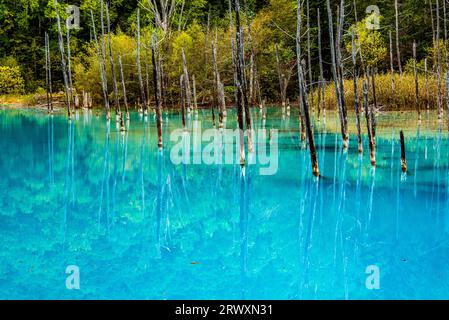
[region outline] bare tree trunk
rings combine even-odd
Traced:
[[[238,82],[239,82],[241,90],[243,106],[245,111],[245,119],[247,139],[248,149],[248,153],[253,153],[252,130],[251,117],[248,98],[247,93],[247,89],[245,72],[244,49],[244,41],[243,30],[241,26],[240,13],[240,5],[239,0],[233,0],[234,4],[236,24],[236,49],[237,55],[236,60],[238,68],[237,69]]]
[[[95,22],[92,10],[90,11],[91,15],[91,19],[93,31],[94,39],[95,42],[98,61],[100,77],[102,86],[103,95],[105,106],[105,110],[108,118],[109,109],[109,105],[107,87],[105,76],[103,61],[101,57],[96,31]]]
[[[357,51],[355,41],[355,32],[353,28],[352,33],[352,52],[353,68],[354,90],[354,97],[356,118],[356,122],[358,141],[358,149],[359,153],[363,153],[363,148],[361,131],[360,118],[359,95],[358,88],[357,65],[357,59],[356,61]]]
[[[433,0],[427,0],[429,1],[430,11],[431,20],[432,28],[432,35],[433,45],[435,44],[436,40],[435,23],[434,19],[433,6]]]
[[[53,0],[56,8],[56,14],[58,29],[58,39],[60,51],[61,59],[61,67],[63,75],[63,79],[64,83],[67,102],[67,109],[69,120],[71,117],[71,105],[70,96],[68,88],[69,85],[68,82],[65,57],[63,38],[61,25],[60,18],[58,10],[58,4],[57,0]]]
[[[368,100],[368,94],[367,90],[366,81],[364,80],[362,81],[363,91],[363,97],[366,121],[367,123],[367,129],[369,144],[371,165],[374,166],[376,165],[376,154],[374,138],[373,133],[373,123],[372,118],[373,114],[370,106]]]
[[[192,107],[191,102],[191,96],[192,96],[190,88],[190,82],[187,65],[185,53],[184,48],[182,48],[183,67],[184,75],[185,99],[186,98],[187,106],[187,110],[189,113]]]
[[[106,89],[107,104],[107,108],[106,115],[108,121],[110,118],[110,113],[109,96],[107,78],[107,73],[106,52],[105,36],[104,27],[104,2],[105,1],[101,0],[101,12],[100,16],[101,20],[101,30],[102,40],[101,38],[102,49],[101,54],[102,52],[102,58],[104,69],[103,67],[104,79],[104,85]]]
[[[213,100],[217,101],[217,105],[219,105],[219,128],[223,128],[223,110],[224,108],[222,99],[221,94],[221,79],[220,74],[218,70],[217,57],[217,51],[216,46],[214,43],[212,46],[213,57],[214,79],[214,83],[215,99]]]
[[[149,108],[150,106],[150,89],[149,70],[149,55],[148,48],[149,46],[147,36],[147,32],[145,32],[144,35],[145,63],[145,77],[147,104]]]
[[[182,0],[181,8],[178,22],[178,31],[181,31],[182,27],[182,21],[184,9],[185,4],[185,0]]]
[[[192,75],[192,82],[193,98],[193,109],[196,110],[198,109],[197,100],[196,86],[196,82],[195,75]]]
[[[234,75],[235,89],[236,93],[237,113],[237,118],[239,130],[240,162],[241,166],[244,166],[246,162],[245,156],[244,135],[244,125],[243,121],[245,104],[244,106],[244,85],[242,80],[242,74],[240,60],[240,36],[241,32],[240,25],[240,21],[236,22],[236,43],[231,39],[231,43],[233,55],[234,67],[235,70]],[[231,1],[233,1],[233,4],[236,10],[236,15],[237,17],[238,0],[229,0],[230,27],[232,33],[232,10]]]
[[[49,41],[47,32],[45,32],[45,60],[46,80],[46,86],[47,106],[47,110],[49,114],[52,112],[52,104],[51,91],[50,89],[51,77],[50,58]]]
[[[106,3],[105,7],[107,23],[108,41],[109,50],[109,54],[111,69],[113,88],[115,107],[116,117],[116,121],[119,121],[120,113],[121,113],[120,109],[120,105],[118,93],[118,89],[115,70],[115,65],[113,55],[113,53],[111,35],[109,12],[108,6]]]
[[[447,94],[446,95],[446,106],[447,118],[448,129],[449,131],[449,101],[448,97],[449,93],[449,71],[446,72],[445,83],[445,90]]]
[[[417,67],[416,48],[416,41],[414,41],[413,44],[413,62],[414,70],[415,90],[415,105],[418,115],[419,122],[421,119],[421,114],[420,105],[419,92],[418,73]]]
[[[444,33],[444,43],[445,61],[446,71],[449,70],[449,59],[447,45],[448,37],[447,22],[446,3],[447,0],[443,0],[443,15]]]
[[[153,78],[154,89],[155,93],[156,111],[157,130],[158,134],[158,146],[161,150],[163,148],[162,133],[162,109],[161,88],[160,77],[158,74],[158,68],[159,54],[157,40],[157,34],[153,32],[152,41],[152,46],[151,44],[152,52]]]
[[[425,67],[425,75],[426,97],[426,101],[427,111],[429,111],[430,106],[430,102],[429,85],[428,67],[428,60],[426,57],[424,61]]]
[[[183,73],[180,77],[180,95],[181,109],[182,121],[183,129],[186,129],[186,114],[185,116],[186,98],[185,96],[186,92],[186,87],[184,74]]]
[[[327,0],[327,7],[329,23],[329,31],[330,43],[332,66],[332,71],[334,82],[336,93],[336,99],[337,101],[340,120],[343,145],[346,149],[347,145],[347,138],[346,127],[344,123],[344,115],[342,111],[341,99],[340,94],[341,96],[340,88],[337,71],[337,65],[335,49],[334,36],[333,25],[332,12],[330,6],[330,2],[331,1]]]
[[[374,107],[370,109],[372,114],[378,110],[377,99],[376,87],[375,76],[376,71],[375,67],[373,67],[371,72],[371,76],[372,82],[371,80],[372,85],[373,101]],[[375,145],[376,143],[376,136],[377,122],[375,117],[373,115],[371,118],[372,132],[372,134],[374,142]]]
[[[321,33],[321,24],[320,11],[321,10],[317,9],[318,37],[318,46],[319,60],[320,78],[319,82],[318,99],[318,122],[320,119],[321,108],[323,111],[323,117],[325,117],[326,116],[325,111],[325,82],[323,68],[322,48]]]
[[[306,2],[307,28],[307,51],[308,67],[309,85],[309,89],[311,100],[312,113],[314,109],[315,109],[313,89],[314,88],[313,83],[312,64],[311,47],[311,40],[310,19],[309,0],[306,1]]]
[[[345,0],[341,0],[340,7],[340,14],[337,31],[336,53],[337,65],[339,77],[340,87],[341,111],[343,118],[342,120],[345,128],[345,134],[343,144],[344,149],[348,148],[349,139],[348,134],[348,124],[346,106],[345,98],[344,79],[344,66],[342,56],[342,49],[343,35],[345,16]]]
[[[436,31],[437,53],[437,85],[438,89],[437,96],[437,102],[439,115],[438,118],[442,119],[443,112],[442,107],[442,100],[441,79],[441,55],[440,34],[440,13],[439,0],[436,0],[436,20],[437,18],[436,27]]]
[[[399,70],[401,77],[402,75],[402,68],[400,51],[399,40],[399,15],[398,0],[395,0],[395,20],[396,38],[397,57]]]
[[[278,44],[275,45],[276,55],[277,69],[279,81],[280,91],[281,100],[282,108],[284,109],[286,106],[286,98],[284,94],[286,92],[284,91],[285,77],[283,73],[282,75],[282,71],[281,69],[279,51]]]
[[[390,30],[389,34],[389,38],[390,48],[389,46],[390,52],[390,68],[391,80],[392,96],[393,104],[397,103],[396,102],[395,93],[395,82],[394,71],[393,52],[393,47],[392,34]]]
[[[123,98],[125,106],[126,119],[128,120],[130,119],[129,110],[127,99],[127,95],[125,81],[123,71],[123,69],[121,56],[119,53],[118,58],[118,60],[120,72],[122,86],[123,94]]]
[[[67,69],[68,74],[69,86],[70,98],[76,110],[76,106],[73,91],[73,86],[71,70],[71,57],[70,38],[70,30],[71,29],[67,28],[67,52],[68,70]]]
[[[317,158],[317,154],[315,145],[314,140],[314,136],[310,118],[308,102],[303,69],[301,62],[300,48],[301,30],[301,0],[298,0],[297,19],[296,49],[299,85],[299,89],[302,93],[301,97],[302,99],[302,112],[304,116],[305,124],[309,146],[310,153],[312,166],[312,172],[314,176],[319,177],[320,175]]]
[[[140,10],[138,7],[137,12],[137,49],[136,54],[138,73],[138,78],[141,96],[141,103],[143,104],[144,108],[144,113],[146,116],[147,112],[147,104],[144,86],[143,83],[142,75],[141,71],[140,50],[141,45],[140,38]]]
[[[246,0],[243,0],[245,8],[246,16],[246,21],[248,29],[248,41],[250,49],[250,59],[252,74],[252,83],[253,81],[252,87],[250,84],[250,90],[253,92],[250,94],[252,103],[254,100],[254,96],[257,95],[257,97],[259,106],[260,108],[262,104],[262,100],[260,86],[260,82],[257,65],[256,57],[254,48],[253,43],[251,27],[251,23],[249,19],[249,12]]]

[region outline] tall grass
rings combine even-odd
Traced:
[[[415,98],[415,82],[413,74],[405,73],[401,76],[398,74],[394,76],[395,86],[395,94],[393,97],[392,89],[391,74],[379,74],[375,76],[376,94],[378,106],[385,110],[412,110],[416,109]],[[424,75],[419,75],[418,80],[419,88],[420,106],[422,110],[426,109],[428,105],[430,109],[437,109],[437,78],[429,75],[429,99],[427,99],[426,92],[426,80]],[[325,99],[326,109],[336,109],[337,104],[335,94],[335,88],[333,82],[325,88]],[[354,87],[352,78],[344,80],[346,104],[347,108],[354,108]],[[361,90],[362,86],[362,78],[358,82],[359,92],[359,101],[362,103],[363,99]],[[444,98],[445,90],[445,81],[443,76],[441,82],[442,93]],[[369,93],[370,102],[373,102],[372,87],[372,83],[370,78],[371,87]],[[314,101],[317,102],[317,90],[314,90]]]

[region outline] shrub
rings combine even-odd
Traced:
[[[0,94],[14,94],[12,93],[20,94],[24,92],[24,81],[21,75],[19,67],[0,66]]]

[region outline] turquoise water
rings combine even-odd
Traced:
[[[387,114],[379,117],[377,169],[371,168],[367,151],[359,158],[354,136],[347,152],[342,152],[334,114],[329,113],[325,123],[315,123],[319,163],[322,176],[319,180],[312,178],[308,151],[299,139],[297,114],[294,109],[289,118],[275,109],[269,109],[266,124],[262,123],[259,112],[253,111],[254,126],[279,129],[278,168],[274,175],[260,175],[259,164],[248,165],[243,171],[238,164],[174,165],[170,159],[170,132],[182,126],[179,115],[174,113],[164,118],[164,152],[157,152],[155,120],[151,114],[146,122],[137,114],[132,114],[128,132],[122,136],[113,121],[107,128],[104,118],[80,111],[71,123],[62,114],[49,117],[43,112],[32,110],[0,110],[0,298],[6,299],[386,299],[449,298],[449,167],[447,125],[424,119],[420,127],[408,114]],[[399,129],[405,129],[409,173],[401,175]],[[70,264],[79,267],[80,290],[68,290],[66,269]],[[368,290],[366,268],[374,265],[380,271],[379,289]],[[200,111],[198,117],[204,129],[212,126],[210,112]],[[235,128],[235,112],[229,112],[227,127]],[[190,129],[194,119],[190,118],[187,123]]]

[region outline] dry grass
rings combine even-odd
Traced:
[[[380,74],[375,76],[377,104],[385,110],[416,110],[415,95],[415,80],[412,74],[395,75],[395,94],[393,97],[392,89],[391,74]],[[420,105],[421,109],[426,109],[428,105],[430,109],[437,109],[437,103],[436,99],[438,90],[437,85],[437,80],[433,77],[429,77],[429,99],[427,99],[426,88],[426,81],[424,75],[420,75],[418,80],[419,88]],[[353,79],[344,80],[346,103],[347,108],[354,108],[354,88]],[[335,88],[333,82],[326,87],[325,96],[326,109],[336,109],[336,105]],[[362,78],[358,80],[359,93],[359,101],[363,102],[362,91]],[[443,96],[445,92],[445,81],[442,77],[441,84],[441,88]],[[370,103],[373,99],[372,94],[372,89],[369,89],[369,95]],[[317,93],[315,90],[314,95],[315,103],[317,100]]]

